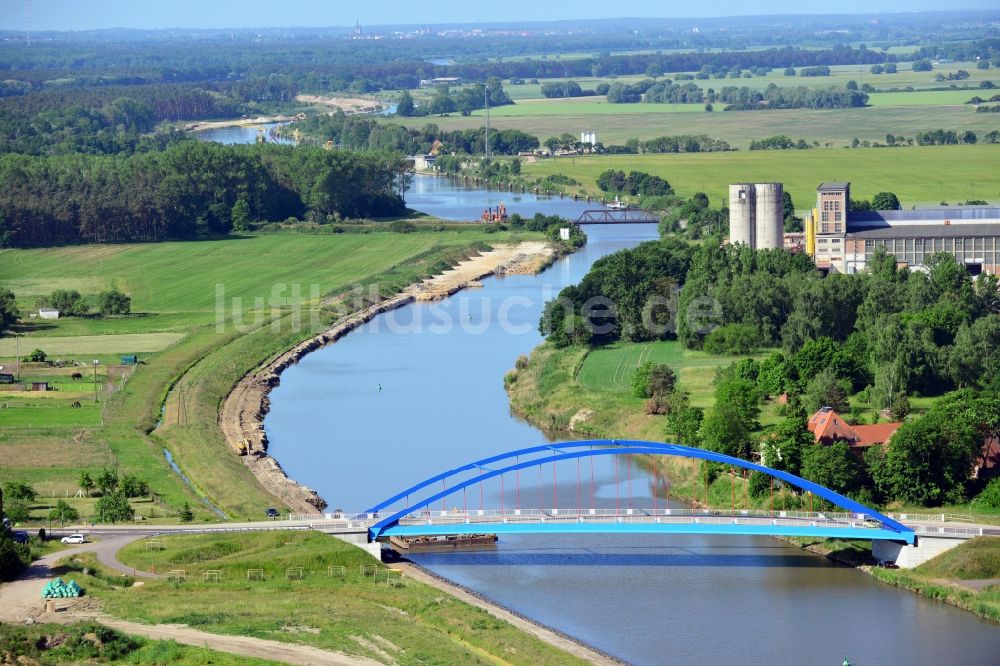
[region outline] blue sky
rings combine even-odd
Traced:
[[[666,0],[626,0],[620,3],[601,0],[546,1],[538,0],[371,0],[367,2],[338,0],[293,0],[286,2],[247,0],[236,2],[209,0],[30,0],[30,21],[32,30],[105,28],[109,27],[154,28],[178,27],[195,28],[353,25],[355,20],[368,25],[394,23],[432,24],[446,22],[463,22],[525,20],[549,20],[569,18],[652,17],[687,17],[790,13],[825,13],[839,4],[812,0],[707,0],[695,3]],[[997,9],[997,0],[841,0],[843,11],[884,12],[968,9]],[[0,29],[23,29],[25,25],[25,0],[0,0]]]

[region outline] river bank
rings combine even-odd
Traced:
[[[584,349],[556,349],[544,344],[533,350],[526,364],[520,363],[508,376],[506,386],[513,411],[538,427],[557,429],[573,434],[604,438],[630,438],[662,441],[666,437],[664,417],[646,413],[643,400],[629,395],[611,395],[582,386],[579,378],[589,351]],[[925,597],[952,605],[994,622],[1000,622],[1000,614],[995,603],[1000,594],[965,588],[955,580],[929,578],[917,572],[888,570],[876,567],[868,544],[848,541],[774,537],[778,540],[824,557],[831,561],[866,573],[877,581],[912,591]],[[704,466],[693,460],[664,457],[652,457],[639,463],[669,481],[666,485],[670,497],[700,508],[729,508],[734,500],[739,508],[799,508],[800,498],[783,489],[771,497],[756,500],[748,495],[745,478],[720,473],[713,481],[705,481]],[[693,376],[676,367],[682,383],[693,381]]]
[[[183,126],[183,130],[189,132],[197,132],[234,127],[252,127],[267,124],[291,122],[297,118],[293,116],[283,115],[276,115],[272,116],[262,116],[254,118],[243,118],[215,121],[200,121],[189,123]]]
[[[547,643],[589,663],[605,665],[615,665],[629,663],[602,651],[580,640],[534,620],[491,600],[475,591],[447,579],[413,562],[397,564],[410,577],[441,590],[464,602],[482,609],[494,617],[510,624],[516,628],[530,634]]]
[[[497,245],[492,249],[467,258],[449,270],[410,286],[401,292],[350,315],[326,329],[280,354],[257,370],[243,377],[224,400],[218,423],[226,441],[234,452],[240,454],[248,467],[263,486],[288,505],[293,513],[309,513],[321,511],[327,505],[317,492],[291,479],[275,458],[267,454],[268,442],[263,422],[270,408],[269,394],[280,382],[281,374],[309,353],[332,343],[378,315],[416,301],[430,301],[444,298],[474,284],[479,280],[496,274],[533,274],[547,266],[557,254],[555,246],[541,241],[530,241],[512,245]]]

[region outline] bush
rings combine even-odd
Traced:
[[[60,289],[52,292],[45,300],[49,307],[59,310],[62,316],[80,316],[87,313],[87,307],[86,302],[82,295],[76,290],[64,290]]]
[[[748,488],[749,493],[754,499],[759,499],[770,494],[771,484],[771,477],[767,474],[755,471],[749,475]]]
[[[0,581],[7,581],[14,580],[26,566],[26,563],[30,558],[27,547],[23,545],[16,544],[8,534],[2,533],[0,536]]]
[[[389,225],[390,231],[397,233],[411,233],[416,231],[416,226],[409,222],[402,220],[398,220],[393,222]]]
[[[27,362],[42,363],[46,362],[47,358],[47,354],[43,350],[35,348],[26,358]]]
[[[109,290],[111,291],[101,292],[98,296],[98,307],[102,316],[128,315],[131,310],[131,299],[125,294],[117,290]]]
[[[977,508],[990,509],[1000,509],[1000,478],[993,478],[972,502]]]
[[[738,355],[749,354],[756,348],[759,336],[754,325],[734,323],[717,328],[706,337],[704,343],[704,350],[709,353]]]

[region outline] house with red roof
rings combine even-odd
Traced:
[[[835,411],[830,407],[823,407],[808,420],[808,428],[814,434],[816,443],[830,444],[839,440],[846,441],[851,448],[861,453],[865,449],[877,444],[886,444],[902,423],[881,423],[869,425],[850,425]]]

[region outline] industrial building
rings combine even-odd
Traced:
[[[973,274],[996,274],[1000,269],[1000,208],[981,206],[962,206],[912,210],[874,211],[849,211],[850,183],[845,182],[822,183],[817,189],[817,205],[805,221],[806,250],[819,268],[833,272],[853,273],[865,270],[873,255],[881,249],[895,257],[899,265],[921,269],[928,257],[940,252],[951,254]]]
[[[784,247],[783,185],[779,183],[739,183],[730,185],[729,192],[729,209],[730,243],[735,244],[740,243],[755,249],[775,249]]]

